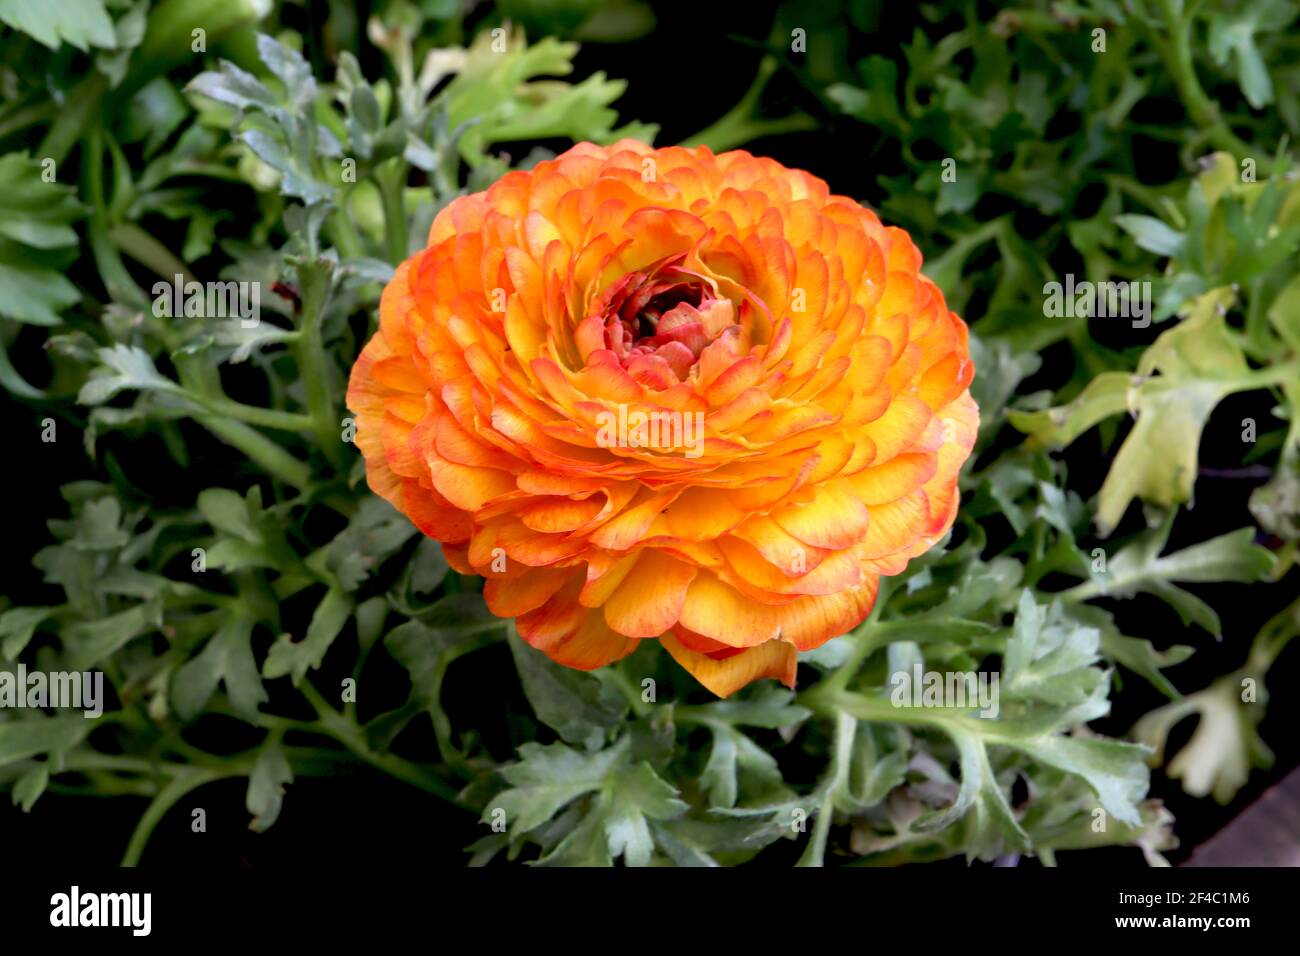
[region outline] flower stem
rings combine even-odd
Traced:
[[[438,777],[430,773],[424,768],[390,753],[381,753],[371,748],[361,728],[327,703],[310,683],[304,680],[300,687],[302,694],[316,710],[318,717],[318,727],[312,732],[321,732],[334,739],[361,760],[399,780],[439,797],[445,801],[463,809],[471,809],[460,800],[455,790]]]
[[[1204,92],[1196,76],[1190,45],[1190,22],[1183,14],[1183,4],[1177,0],[1158,0],[1168,41],[1155,44],[1172,77],[1190,119],[1197,125],[1204,128],[1209,139],[1217,147],[1231,152],[1239,158],[1251,154],[1251,147],[1236,136],[1223,120],[1218,107]]]
[[[295,432],[307,432],[313,427],[312,419],[304,414],[264,408],[245,404],[222,397],[210,398],[201,398],[201,403],[207,411],[252,425]]]
[[[324,310],[329,295],[332,267],[325,259],[300,263],[298,269],[301,285],[301,321],[298,338],[291,344],[298,365],[318,448],[331,464],[341,471],[344,467],[344,445],[330,380],[331,363],[324,346],[321,329]]]
[[[706,145],[716,152],[732,149],[759,137],[815,129],[817,124],[813,118],[803,113],[795,113],[779,119],[761,119],[754,115],[763,92],[779,65],[775,57],[767,55],[761,60],[753,83],[738,103],[713,124],[682,141],[681,145],[687,147]]]
[[[122,867],[133,867],[138,864],[153,831],[173,806],[186,795],[199,787],[216,780],[239,775],[233,771],[221,771],[205,768],[187,768],[177,772],[170,782],[154,797],[134,830],[121,863]]]
[[[824,865],[824,857],[830,828],[833,821],[835,799],[844,787],[847,780],[851,762],[852,748],[858,722],[850,715],[841,711],[836,714],[831,751],[831,761],[825,780],[820,789],[824,789],[821,806],[816,816],[809,844],[798,862],[799,867],[820,867]]]
[[[388,259],[394,265],[398,265],[408,257],[408,221],[405,209],[404,195],[408,166],[400,156],[391,161],[391,168],[375,171],[374,178],[382,198]]]

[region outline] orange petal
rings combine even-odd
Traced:
[[[862,547],[863,557],[876,558],[904,551],[924,533],[929,515],[928,497],[923,489],[919,488],[897,500],[871,508],[871,525]]]
[[[679,619],[683,626],[703,636],[734,647],[752,647],[780,638],[780,625],[772,606],[758,603],[742,595],[734,588],[722,582],[712,573],[705,572],[697,575],[688,588]]]
[[[696,568],[656,550],[647,550],[640,553],[639,559],[604,606],[605,620],[614,630],[632,637],[658,637],[677,622],[689,585],[696,575]]]
[[[634,651],[637,646],[637,640],[618,633],[608,626],[600,611],[582,609],[584,613],[577,627],[567,634],[542,649],[558,664],[582,670],[593,670],[621,659]]]
[[[899,455],[882,464],[867,468],[848,479],[858,497],[868,505],[876,505],[895,500],[921,487],[935,475],[938,463],[938,455],[932,452],[918,453]]]
[[[785,530],[795,537],[815,547],[836,550],[850,547],[862,540],[868,529],[868,511],[863,503],[847,491],[843,482],[833,482],[816,487],[810,502],[789,504],[772,512],[772,518]]]
[[[582,573],[571,569],[529,568],[523,574],[510,579],[488,576],[484,584],[484,597],[489,609],[498,617],[516,617],[541,607],[571,578]]]
[[[775,678],[791,689],[795,686],[797,667],[797,653],[794,647],[782,641],[770,641],[722,659],[716,659],[686,648],[672,634],[665,634],[660,640],[671,656],[701,684],[717,696],[725,698],[752,682],[764,678]]]

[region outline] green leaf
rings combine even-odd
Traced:
[[[980,410],[980,435],[992,434],[1006,419],[1007,404],[1018,385],[1041,367],[1042,359],[1034,352],[1014,352],[1007,342],[999,340],[988,342],[976,335],[971,335],[969,340],[972,360],[980,371],[971,385],[971,392]]]
[[[1149,785],[1149,775],[1142,759],[1150,752],[1144,747],[1119,741],[1073,736],[1053,735],[1018,740],[1015,746],[1035,759],[1085,780],[1097,795],[1103,808],[1115,819],[1131,826],[1140,825],[1141,817],[1138,805],[1145,796]]]
[[[1234,62],[1238,84],[1250,105],[1256,110],[1262,109],[1273,101],[1273,90],[1267,68],[1255,41],[1256,33],[1270,34],[1284,30],[1297,15],[1294,6],[1281,0],[1260,0],[1241,8],[1215,11],[1209,19],[1208,44],[1210,55],[1216,65],[1225,66],[1231,58]]]
[[[62,638],[67,651],[67,661],[71,670],[88,670],[100,664],[129,642],[144,635],[156,632],[162,625],[162,602],[155,599],[136,605],[116,614],[72,624],[63,630]]]
[[[0,243],[0,284],[5,290],[4,300],[0,300],[0,314],[33,325],[59,325],[59,313],[75,305],[82,296],[74,285],[59,274],[39,266],[4,260],[12,258],[12,253],[4,243]]]
[[[1127,214],[1114,217],[1115,223],[1134,237],[1142,248],[1160,256],[1177,256],[1181,253],[1185,237],[1171,228],[1162,221],[1151,216]]]
[[[230,62],[222,61],[218,71],[202,73],[190,82],[186,91],[238,108],[241,129],[236,136],[262,161],[280,174],[280,190],[284,195],[300,199],[309,205],[324,203],[334,195],[334,186],[321,179],[316,160],[322,156],[336,158],[342,155],[342,149],[327,128],[318,124],[313,111],[318,86],[301,54],[260,33],[257,39],[258,51],[264,63],[281,82],[282,92],[274,92],[254,76]]]
[[[486,803],[482,820],[490,823],[503,812],[512,844],[530,835],[548,843],[556,838],[556,833],[542,835],[549,821],[580,798],[588,797],[549,827],[564,834],[538,862],[543,865],[608,865],[621,855],[631,867],[649,864],[655,846],[650,822],[673,820],[686,811],[687,805],[677,798],[677,790],[657,775],[648,762],[634,760],[626,738],[612,748],[587,754],[559,742],[544,747],[532,742],[519,747],[520,760],[499,770],[510,787]]]
[[[1127,408],[1128,390],[1133,381],[1131,376],[1120,372],[1107,372],[1096,376],[1070,404],[1035,412],[1012,410],[1007,413],[1012,425],[1033,438],[1038,445],[1050,448],[1059,448],[1069,445],[1080,435],[1108,417],[1124,412]]]
[[[185,721],[192,720],[201,712],[219,683],[224,683],[229,701],[236,713],[250,722],[257,722],[259,704],[268,701],[251,648],[252,620],[237,613],[226,619],[201,652],[177,669],[172,681],[170,699],[178,715]]]
[[[145,35],[149,5],[148,0],[138,0],[119,17],[114,27],[114,40],[112,52],[103,52],[97,55],[95,63],[97,69],[109,78],[112,87],[118,87],[125,77],[132,51],[141,43]]]
[[[893,790],[905,782],[908,771],[908,743],[899,728],[877,726],[864,722],[858,722],[854,735],[849,773],[839,800],[849,809],[858,811],[867,810],[882,803]]]
[[[6,291],[0,298],[0,316],[35,325],[54,326],[60,322],[60,314],[79,302],[82,295],[64,273],[74,257],[79,240],[73,226],[86,213],[73,189],[54,180],[54,167],[20,152],[0,155],[0,180],[7,184],[0,196],[0,287]]]
[[[1064,707],[1074,707],[1091,698],[1106,679],[1105,672],[1091,666],[1099,660],[1100,632],[1064,617],[1058,604],[1049,609],[1037,605],[1029,590],[1024,590],[1019,601],[1013,631],[1004,656],[1001,692],[1008,697],[1048,703]]]
[[[1223,398],[1237,391],[1258,387],[1242,352],[1224,322],[1223,311],[1233,298],[1231,289],[1215,289],[1189,304],[1185,321],[1167,331],[1143,354],[1135,377],[1112,371],[1097,376],[1071,404],[1034,413],[1011,412],[1011,423],[1048,447],[1064,446],[1104,419],[1127,409],[1137,418],[1107,475],[1098,500],[1097,524],[1104,536],[1114,529],[1134,497],[1167,508],[1190,499],[1196,475],[1201,432],[1210,414]]]
[[[255,832],[266,832],[276,821],[281,811],[285,787],[293,781],[293,774],[284,751],[278,741],[271,741],[261,748],[250,775],[246,796],[246,808],[254,816],[248,827]]]
[[[755,688],[747,694],[734,696],[726,700],[714,701],[697,709],[710,722],[720,721],[738,725],[772,729],[790,728],[809,718],[813,714],[808,709],[795,703],[795,693],[779,687],[765,686]]]
[[[592,750],[600,748],[610,733],[621,723],[629,708],[624,696],[599,676],[554,664],[545,654],[525,644],[511,626],[509,633],[509,643],[525,694],[539,720],[556,731],[565,742]]]
[[[576,822],[550,851],[536,862],[539,867],[611,867],[613,862],[604,825],[611,798],[607,793],[597,793],[591,799],[591,804],[586,813],[575,812],[572,816]]]
[[[20,807],[24,813],[28,813],[48,786],[50,772],[48,762],[42,762],[27,772],[15,782],[12,792],[12,800],[14,805]]]
[[[1252,768],[1266,769],[1273,765],[1273,755],[1258,734],[1257,727],[1263,716],[1264,704],[1262,685],[1257,689],[1261,699],[1247,703],[1243,701],[1243,682],[1235,675],[1228,675],[1204,690],[1149,712],[1133,727],[1132,736],[1156,749],[1152,760],[1163,763],[1170,730],[1186,717],[1197,716],[1199,720],[1191,737],[1167,766],[1168,776],[1181,781],[1182,788],[1193,797],[1212,795],[1219,804],[1227,804],[1247,781]]]
[[[94,722],[81,715],[50,718],[38,717],[0,722],[0,767],[44,754],[52,754],[57,758],[79,744],[94,726]]]
[[[260,567],[283,569],[298,563],[296,555],[286,541],[279,521],[273,513],[263,507],[260,487],[254,485],[243,498],[231,489],[209,488],[199,493],[197,504],[199,511],[219,534],[215,543],[207,552],[207,566],[211,569],[237,570]]]
[[[1173,582],[1232,582],[1247,583],[1262,580],[1269,574],[1275,560],[1271,552],[1253,543],[1254,533],[1250,528],[1243,528],[1162,556],[1172,523],[1172,517],[1161,526],[1137,536],[1109,560],[1105,572],[1059,595],[1063,600],[1080,601],[1099,596],[1126,598],[1142,593],[1153,593],[1175,608],[1186,623],[1198,623],[1217,636],[1221,631],[1218,615],[1202,601],[1189,592],[1175,586]]]
[[[652,138],[655,127],[616,131],[617,112],[608,106],[626,89],[626,82],[609,79],[600,71],[573,85],[535,78],[570,74],[577,46],[548,36],[531,45],[526,44],[521,33],[514,31],[503,53],[493,49],[492,31],[482,30],[468,50],[462,66],[444,91],[452,130],[473,122],[460,136],[458,146],[467,162],[478,163],[490,144],[557,137],[606,143],[625,135]]]
[[[224,488],[208,488],[201,491],[196,502],[199,511],[212,527],[231,536],[256,544],[261,542],[262,537],[255,523],[255,516],[260,510],[260,489],[251,489],[247,499],[232,490]]]
[[[1015,818],[1004,792],[994,773],[986,747],[978,736],[960,731],[952,731],[951,735],[958,749],[961,781],[957,799],[946,809],[916,822],[915,827],[922,832],[940,831],[960,820],[966,821],[963,840],[967,857],[988,860],[1008,851],[1023,851],[1030,848],[1030,841]]]
[[[16,30],[27,34],[53,51],[64,41],[85,52],[89,47],[113,48],[117,43],[112,22],[105,8],[104,0],[61,0],[55,3],[33,3],[28,0],[0,0],[0,21]]]
[[[78,402],[87,405],[100,405],[124,390],[157,391],[180,393],[180,389],[175,383],[158,372],[149,354],[139,347],[119,344],[111,347],[98,349],[97,354],[100,364],[91,372],[91,376],[78,394]]]
[[[482,816],[483,823],[491,823],[495,809],[503,809],[508,832],[517,839],[545,823],[571,802],[602,787],[611,769],[623,758],[623,748],[617,747],[591,753],[577,751],[560,742],[546,746],[527,742],[519,748],[519,760],[501,769],[500,774],[511,787],[490,800]]]
[[[244,362],[254,355],[262,355],[262,350],[270,346],[294,340],[296,333],[264,321],[249,329],[241,322],[234,322],[224,319],[206,321],[203,329],[174,352],[173,357],[207,353],[215,356],[215,361],[236,364]]]
[[[677,790],[659,777],[648,763],[641,762],[615,775],[609,782],[610,802],[605,814],[604,827],[610,854],[615,858],[622,856],[628,866],[644,866],[649,864],[654,845],[649,826],[649,820],[671,820],[686,811],[687,805],[677,798]]]
[[[287,96],[300,108],[310,106],[316,95],[317,87],[309,65],[300,52],[279,42],[275,38],[260,33],[257,37],[257,47],[260,58],[281,82]]]
[[[365,498],[345,530],[335,537],[326,550],[326,563],[344,591],[354,591],[378,568],[381,563],[401,549],[417,532],[408,519],[381,497]]]
[[[1107,475],[1098,500],[1098,524],[1105,532],[1115,527],[1134,496],[1166,508],[1190,499],[1196,475],[1201,432],[1211,412],[1226,395],[1250,386],[1249,370],[1242,353],[1229,334],[1221,312],[1231,293],[1216,291],[1201,297],[1191,306],[1189,317],[1159,338],[1143,356],[1137,370],[1141,379],[1129,404],[1137,419]]]
[[[748,778],[755,790],[769,790],[782,784],[782,776],[776,760],[746,735],[725,724],[710,723],[709,727],[713,740],[708,760],[698,780],[709,794],[710,803],[713,807],[730,808],[735,806],[741,791],[741,777]]]
[[[273,644],[263,665],[262,675],[270,680],[290,674],[295,687],[308,671],[319,667],[328,651],[351,616],[354,606],[352,598],[337,589],[330,589],[314,612],[305,637],[301,642],[294,642],[288,634],[283,635]]]
[[[108,496],[86,502],[76,517],[75,534],[69,541],[70,546],[81,551],[119,551],[129,542],[130,536],[121,525],[122,516],[120,502],[114,497]]]
[[[32,607],[18,607],[9,609],[0,614],[0,659],[15,660],[31,640],[38,626],[54,614],[56,608]]]
[[[265,130],[251,129],[242,133],[239,138],[266,164],[281,173],[281,191],[286,196],[299,199],[308,204],[323,202],[333,196],[333,189],[318,178],[303,150]]]
[[[1099,630],[1101,637],[1100,649],[1103,656],[1125,667],[1144,678],[1172,700],[1182,696],[1162,672],[1187,660],[1193,653],[1193,648],[1185,645],[1175,645],[1163,650],[1157,650],[1149,640],[1124,635],[1115,624],[1113,615],[1101,608],[1083,604],[1063,605],[1064,614]]]
[[[480,594],[468,592],[448,595],[423,610],[418,618],[404,622],[385,636],[385,646],[395,659],[406,668],[422,707],[435,705],[438,697],[440,658],[462,645],[507,627],[508,622],[494,616],[488,610]]]
[[[158,77],[148,83],[132,96],[129,107],[122,119],[120,138],[121,143],[144,142],[145,156],[153,156],[190,115],[192,111],[173,83],[163,77]],[[205,131],[198,127],[189,127],[182,136],[182,144],[193,140],[196,133],[201,134]],[[147,166],[136,187],[142,190],[148,186],[149,170]],[[178,143],[177,153],[170,154],[164,161],[176,159],[185,147]],[[183,261],[191,261],[197,257],[182,253]],[[203,211],[195,209],[197,219]]]

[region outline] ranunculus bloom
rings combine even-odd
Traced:
[[[371,487],[439,542],[455,570],[484,575],[486,603],[497,616],[516,617],[520,636],[561,664],[591,670],[626,656],[644,639],[656,639],[705,686],[722,697],[763,676],[794,684],[797,655],[855,627],[874,604],[880,575],[895,575],[948,531],[958,506],[957,474],[975,439],[979,413],[967,390],[973,374],[966,327],[921,269],[921,255],[907,235],[807,173],[740,151],[651,147],[624,140],[606,148],[584,143],[528,172],[511,172],[485,192],[456,199],[437,215],[426,248],[401,265],[382,296],[380,328],[353,368],[348,396]]]

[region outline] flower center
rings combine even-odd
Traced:
[[[660,322],[663,316],[684,303],[698,311],[705,301],[712,298],[700,282],[682,282],[665,287],[661,285],[651,286],[646,293],[650,296],[638,307],[638,303],[645,298],[645,294],[629,297],[619,314],[632,338],[632,347],[648,345],[658,336]],[[636,310],[630,320],[627,313],[632,309]]]
[[[685,381],[703,350],[728,328],[735,325],[735,310],[731,301],[720,295],[713,280],[706,276],[682,269],[678,257],[625,276],[606,291],[596,308],[603,319],[604,347],[617,356],[621,365],[636,377],[651,380]]]

